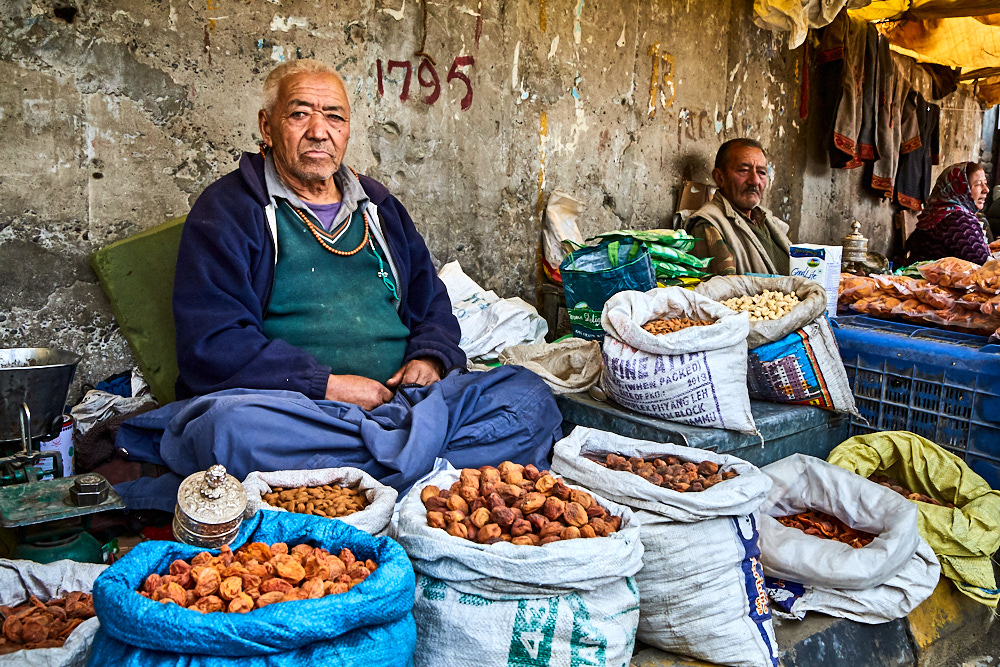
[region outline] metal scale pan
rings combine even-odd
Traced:
[[[20,527],[74,518],[106,510],[123,508],[124,504],[102,476],[91,473],[62,479],[61,457],[58,452],[38,452],[38,443],[59,433],[63,411],[73,377],[81,356],[64,350],[41,348],[0,349],[0,474],[7,485],[0,487],[0,526],[7,528]],[[34,465],[43,457],[53,458],[53,480],[36,481]]]

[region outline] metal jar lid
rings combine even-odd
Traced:
[[[180,485],[175,509],[174,532],[177,539],[188,544],[216,548],[228,543],[235,538],[243,518],[247,503],[246,491],[235,477],[228,475],[224,466],[214,465],[204,472],[190,475]]]

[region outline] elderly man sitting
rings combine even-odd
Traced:
[[[691,252],[701,258],[713,258],[707,270],[718,275],[757,273],[789,275],[789,252],[788,225],[759,205],[769,181],[767,159],[760,143],[751,139],[741,138],[725,142],[718,151],[712,175],[719,188],[713,198],[689,218],[687,226],[689,232],[699,240]]]
[[[350,134],[350,105],[344,84],[334,69],[311,59],[279,65],[265,80],[263,109],[258,114],[263,154],[243,154],[238,169],[209,186],[195,204],[184,226],[175,278],[174,307],[179,371],[177,396],[186,399],[127,421],[116,442],[133,459],[168,465],[174,476],[118,485],[129,507],[170,509],[180,477],[222,462],[239,479],[253,471],[355,466],[403,490],[428,471],[439,456],[458,466],[494,465],[506,459],[547,467],[546,456],[560,432],[561,417],[548,387],[528,370],[508,366],[485,373],[464,373],[465,356],[458,345],[460,330],[444,285],[437,277],[427,249],[403,205],[381,184],[355,172],[343,162]]]

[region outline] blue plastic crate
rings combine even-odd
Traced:
[[[994,488],[1000,488],[1000,346],[988,345],[985,337],[880,320],[861,316],[838,317],[833,328],[858,409],[868,423],[852,417],[850,429],[851,435],[890,430],[907,430],[927,438],[960,456]]]

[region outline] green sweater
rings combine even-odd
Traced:
[[[384,257],[377,257],[370,243],[352,256],[339,256],[324,249],[287,201],[281,200],[276,212],[278,246],[274,280],[263,323],[264,334],[271,340],[280,339],[313,355],[322,364],[330,366],[333,375],[349,374],[365,376],[383,383],[401,367],[409,331],[401,321],[394,306],[393,295],[379,274],[382,269],[391,285],[392,277]],[[364,237],[363,208],[355,211],[347,232],[335,244],[317,223],[315,227],[327,242],[338,250],[349,251],[357,247]]]

